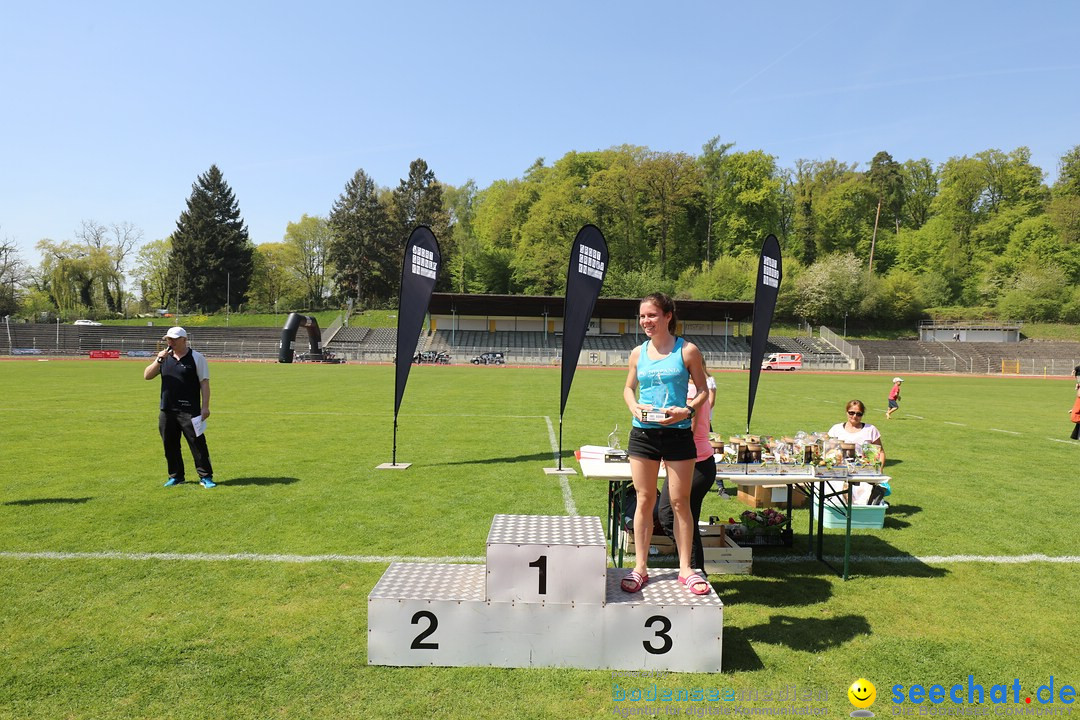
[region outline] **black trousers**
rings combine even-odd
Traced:
[[[180,442],[181,434],[186,439],[197,471],[200,478],[212,477],[213,471],[206,441],[205,434],[196,436],[189,413],[162,410],[159,414],[159,430],[163,443],[169,477],[184,481],[185,471]]]
[[[1075,423],[1073,430],[1071,434],[1071,439],[1077,440],[1080,439],[1080,423]]]
[[[714,458],[710,457],[695,464],[690,494],[690,507],[693,523],[693,542],[691,554],[691,567],[704,573],[704,555],[699,526],[703,501],[716,479],[716,466]],[[670,537],[674,537],[674,513],[671,503],[667,481],[665,479],[656,508],[657,518],[659,524]]]

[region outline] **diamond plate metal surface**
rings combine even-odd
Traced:
[[[607,572],[606,591],[606,603],[610,605],[690,606],[723,608],[723,604],[713,588],[707,595],[694,595],[678,580],[678,570],[650,570],[649,581],[639,593],[628,593],[622,590],[620,581],[630,573],[631,568],[609,568]]]
[[[487,541],[488,545],[495,544],[565,545],[604,547],[606,543],[602,523],[598,516],[558,516],[512,515],[499,514],[494,517]]]
[[[394,562],[390,565],[369,595],[369,599],[453,601],[484,601],[486,578],[485,565],[460,565]]]

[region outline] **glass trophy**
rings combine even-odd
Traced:
[[[662,410],[658,410],[651,408],[642,410],[642,420],[645,422],[662,422],[668,418],[667,413]],[[668,388],[665,387],[664,401],[661,407],[665,408],[668,406],[669,396]],[[656,372],[657,383],[663,386],[663,381],[660,372]]]
[[[616,425],[614,430],[608,435],[608,446],[605,452],[605,462],[627,462],[628,458],[627,454],[624,450],[620,449],[620,442],[618,436],[618,425]]]

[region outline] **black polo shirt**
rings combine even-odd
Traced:
[[[200,365],[207,378],[205,357],[189,348],[187,353],[180,359],[171,354],[166,356],[161,366],[161,409],[176,412],[182,412],[194,415],[201,413]]]

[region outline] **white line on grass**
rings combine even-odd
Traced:
[[[921,416],[910,414],[905,414],[905,416],[918,419],[926,419],[922,416]]]
[[[990,428],[991,431],[1009,434],[1016,435],[1021,435],[1020,432],[1006,430],[994,428]]]
[[[901,564],[926,564],[930,565],[962,563],[1012,564],[1047,563],[1070,564],[1080,564],[1080,556],[1049,556],[1041,554],[1030,554],[1017,556],[981,556],[977,555],[931,556],[918,557],[912,556],[871,556],[851,555],[848,561],[855,562]],[[812,555],[800,556],[769,556],[755,557],[755,562],[793,563],[814,560]],[[843,562],[843,556],[824,556],[824,559],[832,563]]]
[[[114,552],[24,552],[0,551],[0,559],[33,560],[103,560],[225,562],[239,561],[244,562],[301,563],[339,562],[381,564],[396,562],[452,564],[475,564],[485,562],[484,556],[414,557],[406,556],[348,555],[331,554],[313,555],[240,553],[228,554],[200,553],[136,553]],[[1048,556],[1041,553],[1015,556],[991,556],[969,555],[943,556],[874,556],[854,555],[849,558],[850,562],[902,564],[925,564],[932,565],[964,563],[1011,564],[1045,563],[1068,564],[1080,564],[1080,556]],[[790,555],[786,556],[763,556],[755,561],[767,563],[799,563],[813,560],[813,555]],[[834,563],[843,561],[842,556],[824,556],[827,561]]]
[[[566,513],[571,516],[577,516],[578,514],[575,502],[574,502],[566,475],[559,475],[560,482]],[[559,447],[552,422],[549,416],[543,416],[547,425],[551,445],[555,462],[558,464],[560,460],[559,453]]]
[[[481,563],[486,560],[483,556],[418,557],[398,556],[340,555],[336,554],[310,555],[240,553],[228,554],[198,553],[135,553],[113,552],[0,552],[0,558],[20,559],[63,560],[100,560],[105,559],[222,562],[238,561],[289,563],[343,562],[354,563],[385,563],[398,562],[421,563]]]
[[[966,427],[966,425],[967,424],[948,421],[944,421],[946,425],[947,424],[957,426]]]
[[[1074,440],[1071,440],[1055,438],[1047,437],[1046,439],[1056,442],[1068,444],[1078,444],[1078,441]]]

